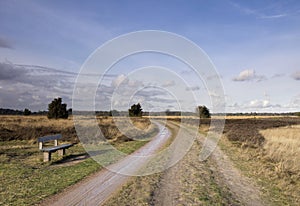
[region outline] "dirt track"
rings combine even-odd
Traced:
[[[188,153],[178,164],[164,172],[160,181],[160,185],[155,192],[154,205],[201,205],[205,203],[199,198],[203,194],[203,190],[208,189],[214,184],[220,190],[211,190],[210,193],[219,192],[220,198],[219,203],[226,205],[264,205],[260,197],[260,192],[259,188],[255,186],[251,180],[242,175],[240,171],[236,168],[227,156],[223,153],[219,147],[216,148],[209,159],[204,162],[199,162],[199,152],[201,148],[204,137],[199,135],[196,142]],[[209,204],[219,204],[213,200]],[[204,180],[209,175],[211,179]],[[201,184],[205,186],[204,188],[199,187]]]
[[[147,177],[130,177],[131,183],[128,184],[128,176],[113,173],[107,170],[102,171],[82,183],[75,185],[64,193],[58,195],[50,199],[47,203],[50,205],[100,205],[104,203],[106,205],[199,205],[267,205],[262,200],[260,196],[260,189],[249,179],[243,176],[240,171],[236,168],[228,157],[227,157],[218,146],[207,161],[199,162],[199,155],[204,137],[199,135],[187,154],[174,166],[160,173]],[[130,163],[133,159],[128,159],[128,162],[118,163],[120,169]],[[149,150],[142,148],[140,152],[153,152],[155,148]],[[175,151],[168,161],[178,157]],[[184,133],[188,136],[188,128],[186,128]],[[179,127],[175,124],[171,124],[171,127]],[[138,165],[143,163],[141,162],[134,167],[138,170]],[[126,186],[120,191],[122,185]],[[140,198],[143,196],[147,198]]]
[[[250,179],[241,174],[241,172],[236,168],[235,168],[233,164],[227,155],[223,153],[221,149],[218,146],[213,153],[211,157],[214,163],[212,168],[216,173],[220,179],[216,180],[221,184],[226,185],[229,189],[233,197],[237,200],[243,205],[253,205],[257,206],[262,205],[266,205],[261,198],[261,194],[260,190],[256,185],[253,180]]]
[[[199,135],[187,154],[174,166],[160,173],[146,177],[133,178],[122,190],[104,204],[116,206],[125,205],[157,205],[161,206],[166,205],[251,205],[266,205],[262,200],[260,196],[260,189],[249,179],[242,175],[240,171],[236,168],[228,157],[217,147],[209,159],[205,161],[199,161],[199,154],[204,139],[203,135]],[[175,124],[170,124],[171,127],[179,127]],[[188,128],[186,128],[185,132],[188,137]],[[176,154],[174,152],[174,156],[170,157],[171,160]]]

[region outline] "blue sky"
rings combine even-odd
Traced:
[[[105,42],[125,33],[142,30],[161,30],[175,33],[183,36],[194,42],[206,52],[213,62],[224,86],[226,101],[226,108],[228,112],[247,112],[252,111],[263,112],[300,111],[300,103],[300,2],[296,0],[268,1],[170,1],[62,1],[27,1],[1,0],[0,8],[0,107],[23,109],[27,107],[33,110],[45,110],[49,101],[57,96],[61,96],[70,106],[72,99],[72,90],[76,76],[81,66],[91,53]],[[129,65],[124,62],[122,67],[114,70],[107,81],[115,82],[120,79],[130,71]],[[196,93],[203,87],[203,83],[190,85]],[[209,98],[197,99],[197,104],[209,104]],[[193,107],[186,103],[182,103],[184,108]],[[163,61],[170,61],[168,65],[176,67],[175,63],[168,60]],[[192,78],[187,75],[186,79],[192,82]],[[167,104],[167,108],[178,108]],[[162,61],[161,57],[155,60]],[[41,84],[42,79],[45,85]],[[176,89],[176,84],[172,86]]]

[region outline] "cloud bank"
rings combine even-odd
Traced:
[[[240,74],[232,79],[234,81],[255,81],[259,82],[265,80],[266,78],[265,76],[261,75],[257,75],[255,71],[256,70],[250,69],[246,69],[248,70],[243,70],[243,71],[239,73]]]
[[[300,78],[300,71],[298,71],[294,73],[290,76],[295,80],[298,80],[299,82]]]
[[[5,38],[1,37],[0,38],[0,48],[4,48],[13,49],[13,46],[10,41]]]
[[[68,104],[68,108],[72,107],[72,101],[73,91],[78,73],[64,71],[56,69],[33,65],[19,65],[8,62],[0,62],[0,108],[10,108],[23,110],[24,108],[28,108],[34,111],[47,110],[49,104],[55,97],[62,97],[63,101]],[[101,83],[98,87],[96,94],[91,90],[89,78],[95,78],[90,74],[80,74],[85,76],[87,80],[82,91],[83,91],[80,101],[84,103],[85,97],[94,98],[96,110],[110,110],[112,103],[116,106],[116,109],[127,110],[129,104],[138,102],[147,104],[148,108],[150,108],[154,105],[160,105],[167,108],[166,104],[175,104],[176,100],[167,95],[165,91],[161,89],[153,87],[146,87],[143,82],[129,78],[123,74],[117,75],[110,74],[104,75],[105,81]],[[172,86],[176,82],[166,82],[166,86]],[[116,101],[112,101],[114,95]]]

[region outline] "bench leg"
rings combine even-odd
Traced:
[[[60,149],[62,150],[58,150],[58,155],[60,156],[64,156],[65,154],[65,149]]]
[[[51,152],[44,152],[43,154],[44,158],[44,162],[52,161],[51,160]]]

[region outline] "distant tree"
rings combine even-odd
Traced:
[[[197,114],[198,113],[200,118],[210,118],[211,116],[209,109],[205,106],[204,105],[202,106],[198,106],[196,110],[197,110]]]
[[[120,115],[119,111],[115,110],[110,110],[109,112],[109,116],[120,116]]]
[[[68,115],[72,115],[72,108],[69,108],[68,111]]]
[[[295,115],[300,117],[300,112],[296,112]]]
[[[133,104],[129,110],[128,109],[129,113],[129,116],[134,117],[134,116],[139,117],[143,116],[142,115],[142,109],[140,103],[136,104]]]
[[[22,115],[23,113],[23,111],[18,110],[8,109],[0,108],[0,115]]]
[[[67,104],[63,104],[61,98],[55,98],[48,106],[48,115],[47,115],[49,119],[51,119],[56,118],[54,119],[62,118],[67,119],[68,117]]]
[[[165,112],[166,116],[169,116],[171,113],[170,109],[167,109]]]
[[[29,109],[25,108],[23,114],[23,115],[27,116],[31,115],[31,111]]]

